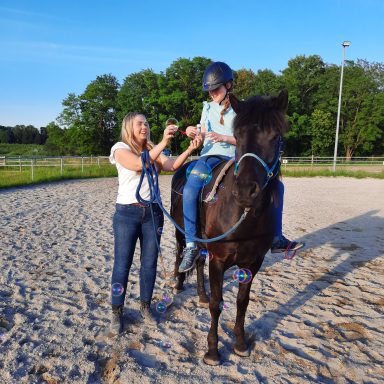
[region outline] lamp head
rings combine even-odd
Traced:
[[[342,44],[343,47],[349,47],[351,43],[350,41],[344,41]]]

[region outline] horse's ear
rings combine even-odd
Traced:
[[[243,102],[237,99],[235,95],[231,93],[229,93],[229,99],[232,107],[234,111],[238,114],[242,107]]]
[[[288,107],[288,91],[285,89],[283,89],[277,97],[276,102],[276,106],[281,110],[285,112],[287,111]]]

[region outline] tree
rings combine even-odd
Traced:
[[[384,137],[382,127],[384,120],[384,113],[383,92],[379,90],[379,84],[373,76],[370,65],[365,62],[360,62],[356,64],[349,60],[345,69],[345,80],[343,85],[342,104],[340,120],[340,142],[343,147],[346,158],[350,159],[357,150],[360,154],[367,153],[371,153],[377,140]]]
[[[84,147],[87,154],[105,155],[108,154],[113,143],[113,134],[117,124],[116,106],[117,100],[117,95],[119,88],[119,84],[116,78],[110,74],[99,76],[87,86],[86,90],[80,97],[80,102],[82,113],[82,123],[80,126],[82,136],[86,141]]]
[[[312,155],[319,156],[331,156],[334,144],[335,134],[335,129],[333,115],[329,112],[318,109],[315,109],[310,118],[310,123],[312,139]]]

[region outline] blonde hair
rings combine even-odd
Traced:
[[[150,131],[148,126],[148,132],[147,139],[143,147],[136,141],[134,137],[134,133],[133,124],[135,117],[140,116],[146,117],[143,113],[133,112],[129,112],[124,118],[122,122],[121,135],[121,140],[130,147],[131,151],[137,155],[140,156],[145,149],[149,151],[155,146],[150,140]],[[154,161],[157,165],[158,170],[161,170],[162,166],[159,157]]]
[[[129,112],[124,118],[122,122],[121,137],[122,141],[130,147],[133,153],[140,156],[141,152],[145,149],[149,150],[153,148],[154,144],[150,140],[150,131],[148,128],[148,134],[146,142],[144,144],[144,148],[135,140],[134,135],[133,122],[136,116],[146,116],[141,113],[135,112]]]

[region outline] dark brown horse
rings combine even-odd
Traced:
[[[248,211],[245,218],[236,230],[222,240],[207,244],[199,243],[199,247],[209,250],[210,259],[209,264],[210,301],[206,293],[204,283],[204,257],[200,257],[197,263],[197,287],[200,303],[204,305],[208,303],[211,315],[211,325],[208,337],[208,351],[204,357],[204,362],[211,365],[220,364],[220,356],[218,352],[218,322],[223,303],[222,295],[224,272],[231,267],[236,265],[241,269],[248,269],[250,278],[240,280],[237,298],[237,312],[234,330],[236,338],[234,349],[235,353],[241,356],[249,356],[250,348],[245,339],[244,324],[252,281],[262,264],[265,255],[271,246],[275,228],[273,209],[275,194],[274,179],[279,170],[279,161],[281,137],[288,129],[285,116],[288,102],[287,91],[283,91],[276,97],[253,97],[245,101],[239,101],[235,96],[230,95],[231,105],[237,115],[234,121],[234,135],[236,139],[236,162],[232,164],[221,182],[222,188],[217,188],[214,203],[201,203],[199,211],[200,225],[198,237],[213,238],[222,234],[235,225],[244,212]],[[182,194],[182,186],[185,181],[185,172],[187,165],[175,175],[172,181],[171,215],[179,225],[183,227]],[[177,249],[177,257],[175,265],[175,275],[177,276],[176,291],[182,290],[185,274],[176,273],[180,262],[180,254],[185,243],[184,235],[176,229]],[[225,163],[221,163],[213,172],[213,178],[205,188],[204,194],[212,189],[216,178]]]

